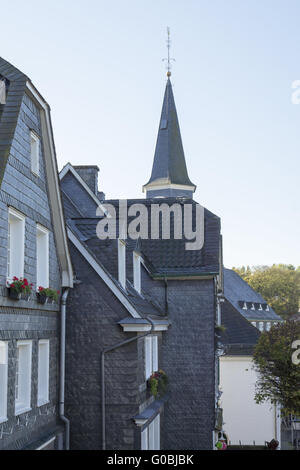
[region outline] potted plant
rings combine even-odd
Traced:
[[[19,278],[15,276],[14,275],[12,282],[8,284],[8,287],[9,297],[14,300],[18,300],[22,298],[22,294],[28,301],[30,296],[32,288],[32,284],[29,284],[27,279],[25,278]]]
[[[46,289],[44,287],[40,286],[38,288],[38,292],[35,294],[37,295],[37,299],[38,303],[43,304],[47,301]]]
[[[164,371],[160,369],[160,370],[153,373],[148,380],[148,385],[150,389],[152,395],[156,398],[158,397],[162,397],[166,392],[168,383],[168,379],[166,374]]]
[[[59,291],[55,290],[56,289],[47,288],[46,291],[47,299],[48,303],[57,303],[59,294]]]
[[[58,301],[59,291],[57,291],[54,289],[49,288],[45,288],[41,286],[39,286],[37,294],[37,298],[39,303],[44,304],[47,302],[50,303],[54,303]]]

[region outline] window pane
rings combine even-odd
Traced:
[[[0,341],[0,421],[6,420],[7,414],[7,382],[8,362],[8,345],[6,342]]]
[[[47,403],[49,399],[49,341],[40,341],[39,344],[38,368],[38,406]]]
[[[153,336],[152,339],[152,372],[156,372],[158,369],[158,338],[157,336]]]
[[[152,372],[152,338],[149,336],[145,338],[145,376],[146,380],[151,376]]]
[[[15,394],[16,399],[15,404],[15,411],[17,415],[22,412],[26,409],[30,409],[31,395],[31,346],[32,346],[31,342],[19,342],[17,346],[16,371]]]

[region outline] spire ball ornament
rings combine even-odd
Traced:
[[[167,49],[168,55],[167,53],[167,58],[162,59],[162,60],[167,62],[166,69],[167,67],[167,77],[169,78],[171,75],[171,61],[175,61],[175,59],[170,57],[170,49],[171,45],[170,34],[170,29],[168,26],[167,31],[167,39],[166,43],[167,45]]]

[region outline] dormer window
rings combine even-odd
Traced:
[[[30,133],[31,157],[31,170],[35,175],[39,175],[39,154],[40,140],[38,136],[32,131]]]
[[[259,304],[259,311],[262,311],[263,309],[261,304]]]
[[[245,310],[247,310],[247,304],[245,301],[242,308]]]
[[[141,259],[140,255],[134,252],[133,255],[133,277],[134,287],[136,291],[140,294],[141,292]]]
[[[126,245],[124,241],[120,239],[118,239],[118,279],[121,285],[125,290],[126,287]]]
[[[254,303],[252,303],[251,308],[251,310],[255,310],[255,306]]]
[[[266,311],[269,311],[269,307],[270,306],[266,305]]]

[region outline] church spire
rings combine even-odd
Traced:
[[[146,191],[146,197],[158,197],[156,196],[175,197],[180,196],[191,197],[197,187],[190,181],[187,170],[181,136],[174,98],[170,79],[168,76],[164,97],[162,110],[151,176],[149,182],[143,186],[143,191]]]
[[[168,50],[167,65],[167,82],[164,97],[158,134],[151,177],[147,184],[143,185],[143,191],[146,191],[146,197],[191,197],[195,191],[196,187],[190,180],[188,176],[181,136],[174,98],[170,79],[171,73],[171,63],[170,52],[170,44],[169,27],[168,32],[167,46]]]

